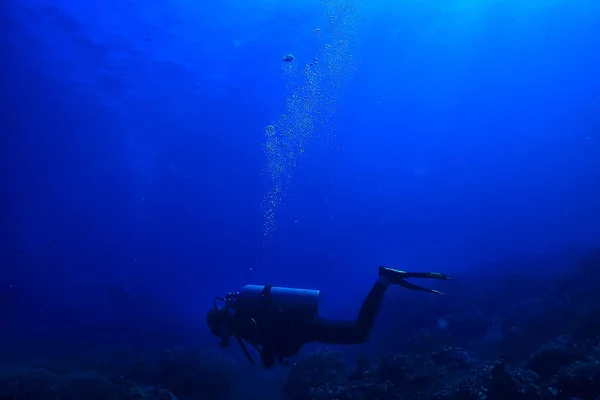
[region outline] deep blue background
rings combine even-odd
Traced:
[[[212,298],[250,282],[323,288],[328,312],[352,317],[376,274],[378,263],[410,270],[437,270],[447,273],[499,274],[481,268],[494,260],[555,252],[563,247],[596,246],[600,241],[600,5],[590,0],[529,5],[519,1],[398,2],[330,0],[329,8],[316,1],[129,2],[119,1],[5,0],[0,3],[0,153],[1,191],[0,292],[3,334],[62,335],[68,327],[109,325],[105,332],[121,329],[127,338],[128,301],[141,302],[156,327],[191,322],[190,336],[212,347],[202,323]],[[264,210],[260,203],[271,188],[264,150],[265,128],[284,112],[288,75],[280,57],[293,52],[300,86],[302,65],[312,60],[332,40],[327,13],[351,3],[357,7],[351,14],[352,57],[357,65],[354,79],[338,75],[337,117],[314,132],[276,212],[276,231],[264,241]],[[313,29],[324,30],[316,39]]]

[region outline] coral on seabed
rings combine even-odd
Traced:
[[[72,399],[99,400],[178,400],[167,390],[150,386],[139,386],[130,381],[124,380],[112,381],[98,374],[90,372],[83,372],[60,375],[41,369],[19,368],[15,369],[8,369],[0,372],[0,400],[34,399],[39,400],[68,400]]]
[[[600,351],[597,340],[577,341],[568,337],[559,337],[554,341],[543,346],[520,365],[510,365],[501,360],[481,362],[472,359],[463,348],[444,347],[438,351],[416,357],[397,354],[386,355],[377,362],[367,366],[362,358],[356,369],[348,371],[341,353],[326,349],[304,356],[291,367],[286,383],[286,398],[292,400],[314,400],[327,399],[350,400],[424,399],[447,400],[526,400],[530,399],[545,400],[555,399],[559,400],[592,399],[600,398]]]

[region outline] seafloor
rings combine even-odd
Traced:
[[[403,315],[385,328],[378,339],[389,351],[367,353],[357,356],[346,356],[337,348],[323,348],[305,352],[286,367],[279,367],[272,380],[248,379],[248,366],[245,362],[232,360],[224,352],[194,348],[168,348],[142,354],[122,349],[104,350],[97,356],[71,354],[37,357],[34,350],[25,358],[2,357],[3,368],[0,374],[0,400],[219,399],[294,399],[381,400],[386,399],[489,400],[548,399],[591,400],[600,399],[600,250],[558,259],[547,258],[507,261],[504,274],[500,261],[482,270],[497,272],[453,280],[452,294],[443,302],[429,300],[403,309]],[[548,270],[563,271],[549,275]],[[524,274],[509,271],[529,271]]]

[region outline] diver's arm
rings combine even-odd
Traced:
[[[275,350],[273,345],[272,344],[268,344],[263,346],[261,356],[261,362],[264,368],[271,368],[275,363]]]
[[[290,319],[290,315],[281,309],[271,309],[263,316],[262,325],[259,321],[259,324],[262,328],[263,339],[261,359],[263,367],[270,368],[274,365],[276,360],[285,366],[282,355],[286,347],[293,336],[292,324]]]

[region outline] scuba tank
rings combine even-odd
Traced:
[[[258,285],[246,285],[239,290],[237,300],[250,307],[266,300],[274,307],[280,309],[304,315],[314,315],[318,314],[319,308],[319,301],[320,291],[316,290]]]

